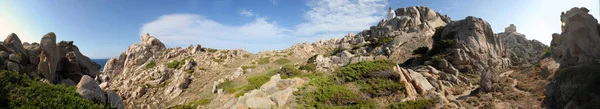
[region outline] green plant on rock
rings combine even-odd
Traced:
[[[397,92],[403,89],[401,83],[395,81],[390,79],[384,78],[369,78],[366,80],[362,81],[358,81],[358,84],[362,87],[361,90],[361,91],[369,93],[370,95],[374,97],[377,96],[384,96],[389,95],[393,93]]]
[[[387,108],[390,109],[427,109],[433,107],[435,104],[435,100],[429,99],[422,99],[420,100],[415,100],[402,102],[390,104]]]
[[[282,67],[278,73],[284,76],[291,76],[300,75],[304,73],[302,71],[298,69],[293,66],[289,65],[286,65]]]
[[[167,67],[170,68],[177,68],[179,66],[180,62],[181,61],[174,60],[172,61],[168,63],[167,62]]]
[[[156,65],[156,63],[155,62],[151,62],[145,65],[145,69],[150,69],[155,67]]]
[[[378,47],[386,44],[391,42],[392,40],[393,42],[393,38],[391,37],[384,36],[380,36],[380,37],[377,38],[379,39],[375,39],[371,40],[370,46],[373,47]]]
[[[248,79],[248,85],[246,89],[244,90],[248,91],[256,89],[259,89],[262,85],[270,80],[270,76],[268,75],[256,75],[258,76],[253,76],[249,78]]]
[[[393,62],[389,60],[376,60],[374,61],[362,61],[357,63],[351,64],[339,69],[337,73],[338,76],[347,81],[355,81],[365,77],[369,77],[368,73],[378,71],[391,70],[396,64]]]
[[[316,87],[314,90],[296,94],[300,97],[299,100],[300,108],[330,108],[333,106],[347,105],[354,104],[360,102],[359,95],[353,92],[349,89],[339,84],[335,83],[333,79],[325,77],[319,77],[321,78],[316,78],[307,83],[311,86]]]

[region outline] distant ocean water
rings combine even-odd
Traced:
[[[92,61],[100,65],[101,65],[100,70],[101,71],[103,71],[104,66],[109,59],[91,59]]]

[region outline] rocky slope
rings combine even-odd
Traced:
[[[32,78],[40,78],[39,81],[55,84],[64,84],[70,86],[77,86],[77,92],[83,97],[91,100],[95,100],[105,104],[111,103],[118,108],[122,108],[122,102],[120,97],[113,92],[102,90],[92,87],[99,87],[98,81],[93,79],[95,78],[99,72],[100,66],[90,60],[87,56],[83,55],[75,45],[73,45],[73,41],[64,41],[56,42],[56,36],[52,31],[43,36],[40,43],[33,43],[21,42],[17,35],[13,33],[7,36],[7,37],[0,45],[0,67],[1,70],[10,70],[26,74]]]
[[[383,20],[376,25],[355,34],[349,34],[340,39],[321,40],[317,42],[295,44],[285,50],[265,51],[254,54],[241,50],[217,50],[196,45],[185,48],[166,48],[160,40],[148,34],[141,36],[141,42],[131,46],[117,58],[110,59],[105,66],[105,70],[100,76],[100,89],[113,91],[124,98],[125,108],[164,108],[173,107],[196,108],[354,108],[393,108],[407,106],[426,106],[423,108],[526,108],[599,107],[594,105],[597,94],[589,91],[594,89],[595,77],[593,66],[597,57],[595,43],[599,33],[597,21],[583,8],[574,8],[560,16],[565,24],[563,33],[554,35],[551,48],[537,41],[526,39],[525,35],[518,33],[514,24],[507,27],[504,32],[495,34],[488,23],[483,19],[470,16],[460,20],[452,21],[429,8],[421,6],[398,8],[393,12],[396,16],[388,20]],[[588,79],[572,80],[586,74]],[[582,73],[563,73],[565,72],[584,72]]]

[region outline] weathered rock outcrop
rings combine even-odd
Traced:
[[[503,44],[506,48],[507,55],[511,61],[512,65],[515,66],[529,66],[539,61],[540,57],[541,56],[542,56],[548,46],[536,40],[530,40],[526,39],[524,34],[519,33],[516,31],[516,27],[512,24],[508,27],[506,27],[505,31],[497,34],[501,39]]]
[[[469,69],[475,72],[481,72],[481,82],[480,86],[483,91],[490,91],[495,78],[495,75],[502,70],[510,67],[510,60],[506,56],[506,50],[503,45],[501,40],[498,36],[494,34],[489,24],[480,18],[469,16],[462,20],[452,22],[445,26],[441,32],[439,42],[434,44],[440,44],[441,46],[452,45],[444,49],[447,54],[444,60],[448,60],[449,64],[440,64],[439,68],[441,68],[446,72],[458,72],[453,69]]]
[[[574,8],[564,13],[561,14],[561,22],[564,24],[562,28],[563,32],[560,34],[552,34],[552,40],[551,45],[555,46],[552,52],[553,57],[560,63],[561,63],[561,67],[566,67],[583,64],[594,63],[599,61],[596,59],[600,59],[600,45],[597,43],[600,43],[600,37],[598,28],[598,21],[592,15],[588,14],[589,10],[585,8]]]
[[[600,69],[598,61],[600,58],[600,33],[598,29],[598,22],[592,15],[588,14],[589,10],[585,8],[573,8],[568,11],[561,14],[561,20],[563,23],[563,30],[561,34],[553,34],[551,45],[555,47],[552,50],[552,56],[560,65],[559,69],[554,75],[554,79],[548,84],[544,93],[546,97],[543,104],[548,108],[596,108],[600,107],[600,88],[600,81],[597,80],[600,78]]]

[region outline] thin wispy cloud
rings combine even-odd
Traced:
[[[251,11],[253,10],[250,10],[242,9],[240,13],[240,15],[247,17],[251,17],[256,15]]]
[[[278,2],[280,1],[276,0],[270,0],[271,3],[275,5],[278,5]]]
[[[184,46],[192,44],[201,44],[204,46],[218,48],[246,48],[252,52],[257,52],[263,50],[283,49],[295,43],[316,41],[321,39],[337,37],[342,37],[346,34],[363,30],[375,24],[382,19],[387,1],[383,0],[335,0],[329,1],[313,0],[306,3],[310,9],[299,17],[303,17],[306,21],[290,27],[283,27],[265,17],[259,17],[257,13],[252,12],[252,10],[242,9],[239,14],[246,17],[256,17],[253,21],[248,22],[241,25],[227,25],[197,14],[174,14],[164,15],[155,20],[143,25],[140,31],[140,34],[148,33],[159,38],[168,45],[175,46]]]

